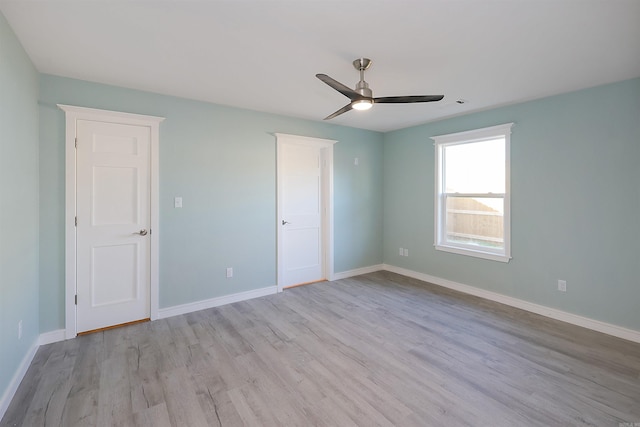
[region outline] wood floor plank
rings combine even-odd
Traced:
[[[99,383],[101,373],[100,369],[102,360],[100,344],[103,340],[95,334],[97,336],[78,338],[78,353],[70,379],[71,388],[65,397],[64,408],[61,420],[61,425],[90,425],[96,422],[98,411]]]
[[[2,421],[0,426],[196,426],[445,426],[612,426],[640,424],[640,345],[392,273],[382,272],[294,288],[278,294],[156,321],[100,332],[40,347]]]
[[[138,412],[134,413],[133,418],[133,424],[137,427],[146,427],[150,426],[159,427],[170,427],[172,426],[166,405],[163,403],[158,405],[150,407]]]
[[[131,396],[132,410],[134,413],[146,410],[165,403],[165,398],[156,356],[153,351],[154,347],[147,347],[146,350],[138,348],[136,360],[129,359],[129,378],[131,390]]]
[[[170,419],[172,425],[206,426],[206,416],[204,414],[197,398],[196,389],[192,377],[190,376],[186,367],[182,367],[170,371],[161,373],[161,378],[166,399],[166,404]]]
[[[239,426],[243,424],[242,420],[226,391],[219,391],[213,394],[210,389],[200,389],[197,394],[200,405],[207,420],[207,426],[213,426],[222,427],[224,421],[224,425]]]
[[[115,351],[104,362],[101,373],[98,400],[98,408],[97,425],[120,425],[124,424],[131,419],[133,413],[130,388],[130,382],[126,355],[124,351],[118,355]]]

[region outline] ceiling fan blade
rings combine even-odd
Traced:
[[[384,97],[374,98],[374,103],[411,103],[430,102],[439,101],[443,99],[445,95],[427,95],[423,96],[398,96]]]
[[[324,74],[316,74],[316,77],[334,89],[350,99],[353,100],[363,97],[359,93],[330,77]]]
[[[349,111],[352,109],[352,104],[350,103],[323,119],[325,120],[329,120],[336,117],[337,116]]]

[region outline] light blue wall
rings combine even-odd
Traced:
[[[386,263],[458,282],[640,331],[640,110],[640,79],[627,81],[401,130],[385,134],[384,145],[384,258]],[[515,121],[511,141],[512,236],[512,260],[507,264],[436,251],[434,247],[434,149],[431,136],[474,129]],[[567,280],[568,293],[557,292],[557,279]],[[409,248],[410,258],[398,256],[398,247]]]
[[[24,357],[35,343],[39,334],[38,295],[38,109],[38,74],[2,14],[0,12],[0,397],[4,393]],[[23,323],[23,337],[18,341],[17,326],[21,319]]]
[[[307,121],[47,75],[40,78],[41,154],[41,285],[41,331],[48,331],[64,327],[64,227],[64,113],[56,107],[57,103],[166,117],[160,129],[160,308],[276,285],[276,156],[274,131],[338,140],[334,148],[335,271],[339,272],[382,263],[382,134],[323,123]],[[174,196],[183,196],[183,209],[173,209]],[[225,267],[234,267],[234,278],[225,279]],[[355,157],[360,158],[359,167],[352,164]]]
[[[165,307],[275,285],[275,131],[337,140],[335,152],[335,272],[339,272],[384,262],[608,322],[640,331],[640,262],[638,214],[640,207],[640,79],[623,82],[383,134],[250,111],[46,75],[38,74],[0,13],[0,392],[4,391],[39,333],[64,328],[64,113],[54,105],[58,103],[167,117],[161,126],[160,158],[161,214],[160,306]],[[512,138],[513,260],[506,264],[434,251],[433,246],[433,148],[430,136],[489,126],[515,121]],[[568,293],[556,292],[556,279],[568,280]],[[183,196],[184,209],[173,209],[173,196]],[[234,266],[235,278],[224,279],[224,267]],[[24,321],[23,340],[17,340],[17,321]],[[398,247],[409,248],[410,257],[398,257]]]

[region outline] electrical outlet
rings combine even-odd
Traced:
[[[20,340],[22,336],[22,321],[21,319],[18,323],[18,339]]]
[[[558,280],[558,291],[565,292],[567,291],[567,284],[565,280]]]
[[[226,269],[226,277],[229,278],[233,277],[233,268],[231,267],[227,268]]]
[[[399,248],[399,254],[400,256],[404,256],[404,250],[403,248]]]

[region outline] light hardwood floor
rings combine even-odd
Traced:
[[[352,278],[289,289],[284,293],[148,323],[110,330],[40,347],[0,426],[309,426],[313,425],[358,426],[618,426],[640,422],[640,345],[387,272],[380,272]]]

